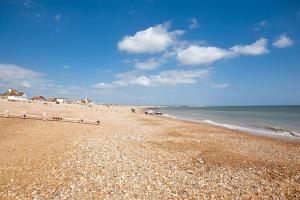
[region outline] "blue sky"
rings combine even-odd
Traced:
[[[99,102],[133,104],[228,105],[267,105],[300,104],[300,50],[299,46],[300,26],[300,2],[295,0],[269,1],[168,1],[149,0],[111,1],[71,1],[53,0],[49,1],[25,0],[0,0],[0,93],[11,87],[24,90],[28,95],[61,96],[69,98],[83,98],[87,97]]]

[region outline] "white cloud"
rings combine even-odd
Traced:
[[[267,39],[263,38],[261,38],[252,44],[248,45],[236,45],[230,48],[230,50],[236,54],[241,55],[259,55],[264,54],[269,52],[269,50],[267,48],[267,43],[268,43]]]
[[[160,85],[175,86],[181,84],[194,84],[200,79],[205,78],[209,75],[209,71],[207,70],[203,70],[196,69],[192,70],[169,70],[160,72],[159,74],[150,76],[151,81],[152,79],[153,85]]]
[[[86,97],[93,98],[101,91],[96,88],[93,90],[84,86],[64,85],[60,85],[56,84],[49,80],[45,78],[46,75],[42,73],[20,66],[13,64],[0,64],[0,83],[1,93],[10,88],[14,88],[18,90],[24,90],[28,96],[31,95],[56,96],[63,96],[67,98],[82,98]],[[103,85],[101,87],[109,88],[109,86]],[[98,84],[98,88],[100,88],[101,84]]]
[[[176,57],[178,61],[182,64],[187,65],[201,65],[210,64],[218,60],[235,57],[241,55],[260,55],[269,52],[267,48],[267,40],[263,38],[249,45],[236,45],[228,49],[223,49],[218,47],[210,46],[203,46],[195,44],[192,44],[186,47],[176,49]]]
[[[175,86],[185,84],[194,84],[198,82],[200,80],[205,78],[209,76],[209,71],[207,70],[202,70],[197,69],[193,70],[169,70],[163,71],[157,74],[151,75],[138,75],[137,72],[129,72],[118,74],[119,79],[110,83],[99,83],[95,85],[91,87],[98,88],[96,87],[98,84],[102,87],[99,89],[109,89],[117,87],[136,86],[156,87],[157,86]],[[109,85],[111,87],[102,88],[103,84],[105,86]]]
[[[140,31],[135,34],[136,35],[130,36],[125,36],[122,40],[118,42],[118,49],[122,51],[124,51],[128,53],[156,53],[161,52],[165,50],[175,42],[176,38],[176,36],[183,34],[183,31],[179,30],[178,30],[171,32],[168,31],[168,24],[160,24],[155,26],[147,28],[146,30]]]
[[[26,89],[24,88],[40,87],[44,86],[48,82],[42,77],[46,76],[43,74],[17,65],[11,64],[0,64],[0,86],[6,88],[14,87],[15,88]]]
[[[258,23],[256,25],[254,29],[254,31],[258,31],[267,26],[268,24],[269,23],[265,20],[263,20]]]
[[[201,42],[197,42],[181,41],[176,39],[176,37],[184,32],[179,30],[172,32],[168,30],[168,24],[160,24],[138,32],[131,36],[125,36],[122,40],[118,42],[118,47],[120,51],[124,51],[130,53],[161,53],[161,59],[149,59],[145,61],[136,60],[132,61],[126,60],[126,63],[134,64],[135,68],[143,70],[151,70],[156,68],[163,62],[170,60],[175,59],[184,65],[189,65],[193,66],[202,65],[208,65],[222,59],[227,59],[242,55],[250,55],[254,56],[264,54],[269,52],[268,47],[267,49],[268,40],[264,38],[259,39],[252,44],[244,45],[241,44],[232,46],[231,48],[224,48],[213,46],[208,46],[207,43]],[[198,25],[197,19],[193,18],[190,21],[190,28],[196,28]],[[259,27],[263,27],[267,25],[267,21],[261,21],[258,25]]]
[[[111,89],[114,87],[110,84],[107,84],[103,82],[99,83],[98,83],[92,86],[93,88],[100,89]]]
[[[49,80],[45,78],[46,75],[42,73],[20,66],[13,64],[0,64],[0,87],[4,89],[13,88],[20,90],[24,90],[27,94],[40,95],[45,95],[49,94],[53,95],[60,94],[70,94],[72,93],[78,95],[84,90],[82,89],[80,90],[78,89],[83,87],[71,86],[61,86],[53,83]]]
[[[183,49],[182,49],[177,52],[177,58],[182,64],[189,65],[198,65],[209,64],[218,60],[224,58],[228,56],[228,51],[217,47],[204,47],[196,45],[192,45],[188,47]]]
[[[281,34],[273,43],[273,46],[277,48],[283,48],[291,46],[294,44],[294,41],[285,34]]]
[[[136,85],[147,86],[153,86],[153,80],[149,77],[145,76],[142,76],[138,77],[130,82],[130,84]]]
[[[260,20],[259,26],[262,27],[266,26],[267,25],[267,21],[265,20],[261,21]]]
[[[190,23],[189,28],[192,29],[196,28],[200,25],[199,24],[196,18],[193,18],[189,20]]]
[[[54,20],[58,22],[62,21],[61,20],[61,14],[57,14],[55,15],[54,16]]]
[[[150,58],[152,59],[149,59],[143,62],[137,61],[135,62],[135,66],[137,69],[146,70],[151,70],[155,69],[160,65],[160,61],[156,60],[158,59]]]

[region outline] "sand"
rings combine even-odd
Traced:
[[[0,199],[161,199],[289,199],[300,199],[300,143],[253,135],[241,132],[204,124],[199,124],[155,116],[146,116],[141,112],[131,113],[130,107],[122,106],[103,106],[57,105],[53,104],[9,102],[0,99],[0,114],[6,109],[13,113],[25,111],[29,113],[39,114],[46,112],[48,116],[77,117],[83,115],[88,119],[100,119],[100,125],[95,125],[26,119],[0,118]]]

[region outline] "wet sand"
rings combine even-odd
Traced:
[[[300,143],[253,135],[220,127],[177,120],[154,116],[146,116],[141,112],[131,113],[130,107],[120,106],[103,106],[91,107],[76,105],[57,105],[53,104],[8,102],[1,99],[0,104],[0,113],[7,109],[13,113],[25,111],[35,114],[46,112],[48,116],[54,116],[79,117],[83,115],[88,119],[100,119],[100,125],[92,125],[86,124],[25,119],[0,118],[0,199],[93,199],[97,198],[126,199],[265,199],[271,198],[300,199]]]

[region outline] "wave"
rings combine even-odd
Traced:
[[[221,123],[206,119],[207,120],[197,120],[185,118],[181,118],[173,115],[165,114],[163,116],[170,118],[178,119],[201,123],[211,124],[211,125],[223,127],[234,130],[239,130],[241,131],[259,135],[272,136],[277,137],[281,137],[293,139],[300,139],[300,134],[294,131],[277,127],[269,126],[264,126],[264,129],[253,128],[235,125],[231,124]]]
[[[264,126],[264,128],[275,132],[281,132],[292,135],[292,136],[296,137],[300,137],[299,133],[296,132],[288,129],[278,127],[268,126]]]

